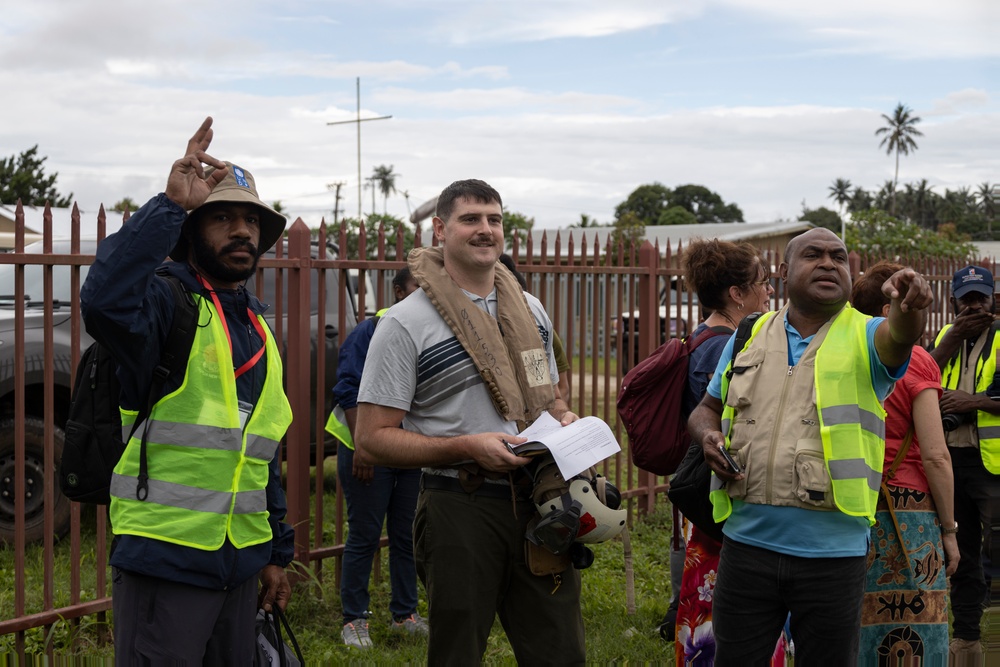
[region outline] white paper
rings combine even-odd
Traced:
[[[549,414],[544,412],[534,423],[519,434],[529,440],[524,443],[513,447],[514,451],[536,442],[543,444],[552,454],[563,476],[567,480],[599,462],[620,452],[621,448],[609,426],[602,420],[594,416],[585,417],[564,427]]]

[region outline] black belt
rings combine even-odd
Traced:
[[[507,484],[492,484],[484,481],[476,490],[470,493],[463,488],[460,482],[457,478],[441,475],[423,473],[421,477],[420,490],[436,490],[497,499],[510,500],[512,496],[511,486]],[[518,501],[527,501],[528,499],[518,497]]]

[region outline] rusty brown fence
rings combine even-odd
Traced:
[[[0,452],[8,460],[0,500],[11,526],[0,556],[13,557],[12,595],[0,598],[0,635],[14,634],[18,654],[24,655],[26,631],[62,623],[75,624],[92,615],[101,622],[111,606],[107,564],[108,528],[105,508],[70,503],[68,533],[58,536],[56,467],[69,391],[59,380],[72,376],[80,357],[82,334],[79,297],[82,270],[93,262],[94,254],[80,251],[87,239],[99,241],[119,225],[101,211],[95,221],[83,221],[74,207],[71,238],[66,252],[54,252],[51,210],[45,209],[42,252],[27,252],[24,242],[24,214],[18,205],[14,252],[0,253],[0,266],[13,265],[13,285],[0,285],[0,293],[14,296],[14,304],[25,304],[25,271],[40,266],[43,274],[44,349],[40,373],[34,373],[25,357],[25,306],[14,307],[13,330],[14,360],[10,395],[0,397],[0,424],[12,423],[13,452]],[[334,239],[312,232],[298,219],[289,229],[273,257],[262,259],[255,284],[259,295],[273,281],[274,334],[286,352],[287,393],[295,416],[284,443],[288,520],[296,529],[295,559],[298,567],[322,578],[324,560],[334,558],[334,577],[339,577],[346,519],[342,495],[324,486],[323,463],[336,450],[321,436],[330,407],[327,348],[321,342],[331,333],[342,343],[356,319],[363,319],[372,289],[375,309],[392,303],[391,278],[403,264],[403,234],[381,230],[375,239],[361,235],[354,258],[327,249],[348,247],[346,229]],[[701,317],[696,299],[686,291],[678,261],[682,248],[599,246],[595,237],[580,229],[546,232],[539,243],[514,241],[512,252],[532,291],[545,306],[563,340],[572,367],[570,404],[576,413],[603,417],[622,443],[625,435],[614,407],[623,371],[651,352],[666,334],[687,335]],[[603,462],[601,471],[623,492],[632,520],[664,501],[665,480],[634,468],[625,452]],[[72,296],[69,311],[72,346],[65,364],[54,357],[53,270],[68,267]],[[927,336],[949,320],[950,275],[963,263],[903,258],[931,280],[936,297]],[[25,426],[27,418],[43,420],[41,462],[32,457],[42,489],[27,488]],[[27,543],[24,518],[26,502],[36,501],[41,492],[44,506],[41,543]],[[331,322],[322,306],[310,317],[311,302],[325,303],[331,298],[337,300],[337,321]],[[774,268],[780,264],[781,249],[760,245]],[[93,553],[82,551],[81,542],[88,531],[96,532]],[[871,259],[851,255],[851,267],[856,276]],[[786,300],[781,283],[775,278],[774,306]],[[337,294],[328,294],[328,272],[336,273]]]

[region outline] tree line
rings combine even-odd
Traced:
[[[918,150],[917,138],[925,135],[916,127],[922,120],[900,102],[891,113],[882,115],[885,124],[875,130],[875,137],[880,139],[879,147],[895,158],[894,175],[879,188],[870,190],[854,184],[847,178],[836,178],[827,192],[836,209],[803,207],[799,219],[842,234],[850,250],[905,255],[904,250],[944,256],[961,256],[972,251],[971,240],[995,240],[1000,232],[992,230],[997,211],[996,187],[987,182],[937,192],[926,178],[899,186],[899,158]],[[614,208],[614,219],[603,223],[583,213],[575,228],[612,227],[611,242],[626,245],[643,240],[646,226],[744,222],[742,208],[702,184],[684,184],[672,188],[656,181],[638,186]],[[410,193],[397,187],[400,176],[391,165],[377,165],[364,183],[371,192],[371,213],[358,218],[341,216],[340,189],[345,183],[330,183],[327,188],[336,192],[329,233],[338,238],[341,223],[347,227],[348,253],[357,253],[359,232],[364,226],[368,239],[368,255],[374,256],[379,228],[393,234],[398,227],[404,230],[404,252],[412,248],[415,230],[402,218],[387,214],[387,200],[391,195],[402,194],[410,211]],[[45,175],[44,164],[47,158],[38,155],[38,144],[19,154],[0,160],[0,203],[13,204],[19,199],[26,205],[70,206],[73,195],[61,195],[56,187],[57,173]],[[504,210],[505,226],[525,240],[536,219],[519,212]],[[110,208],[115,211],[136,210],[137,203],[126,196]],[[376,209],[376,194],[382,197],[382,213]],[[281,201],[273,203],[280,212]]]

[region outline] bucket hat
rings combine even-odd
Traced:
[[[248,170],[226,161],[226,176],[212,191],[201,206],[188,212],[180,237],[169,256],[173,261],[186,261],[189,253],[189,244],[186,234],[189,225],[194,218],[194,214],[206,205],[222,202],[236,203],[253,205],[260,209],[260,236],[258,246],[258,257],[274,246],[286,227],[286,218],[260,200],[252,174]],[[213,173],[215,168],[209,166],[206,170],[206,175]]]

